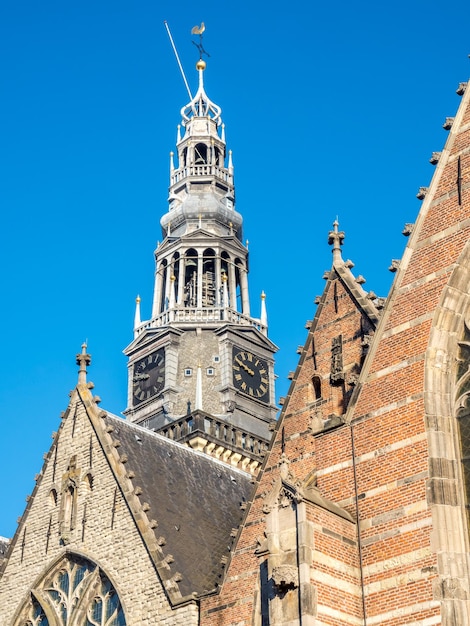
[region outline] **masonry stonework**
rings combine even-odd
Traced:
[[[470,366],[470,91],[459,85],[462,102],[456,117],[446,124],[450,134],[442,152],[431,160],[437,166],[430,187],[419,190],[422,206],[414,227],[405,226],[408,243],[402,260],[391,264],[396,277],[387,300],[363,289],[364,281],[341,256],[345,237],[336,221],[328,237],[333,259],[297,365],[289,377],[292,382],[267,450],[258,450],[249,474],[251,436],[269,430],[273,399],[272,343],[267,338],[265,309],[260,319],[250,318],[245,266],[247,251],[237,238],[242,221],[231,222],[233,170],[222,166],[226,139],[217,133],[220,109],[206,98],[201,77],[206,63],[199,61],[200,89],[187,114],[190,132],[178,141],[182,166],[172,170],[173,209],[181,217],[172,224],[165,216],[166,239],[158,253],[155,317],[137,325],[130,348],[130,416],[138,422],[152,415],[171,427],[168,399],[177,415],[189,413],[187,428],[193,428],[190,403],[195,402],[201,419],[200,449],[103,412],[85,379],[90,356],[81,352],[79,381],[0,570],[0,621],[7,626],[39,626],[44,617],[29,610],[42,604],[48,626],[64,626],[47,596],[46,577],[69,558],[86,559],[117,594],[126,626],[176,625],[213,626],[465,626],[470,624]],[[208,208],[206,230],[202,230],[201,195],[184,195],[189,188],[180,184],[184,176],[195,177],[213,191],[212,176],[225,180],[227,193]],[[152,377],[152,357],[140,370],[133,365],[163,348],[168,337],[165,380],[153,397],[145,382]],[[269,365],[269,399],[254,398],[256,361]],[[215,245],[201,255],[179,256],[180,237]],[[73,626],[83,626],[91,595],[74,606]],[[183,371],[211,365],[215,371],[202,381]],[[234,347],[247,353],[235,363],[245,388],[232,375]],[[237,288],[242,289],[243,311],[230,308]],[[222,441],[221,425],[238,429],[230,442]],[[195,153],[191,132],[209,142]],[[204,102],[215,115],[199,119]],[[204,332],[189,319],[205,317]],[[184,271],[190,277],[188,293],[185,298]],[[240,254],[236,266],[229,263],[231,253]],[[131,384],[141,385],[137,400]],[[224,240],[228,250],[216,248]],[[116,620],[107,626],[124,626]]]

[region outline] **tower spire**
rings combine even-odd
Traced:
[[[258,451],[264,449],[271,436],[269,425],[275,418],[273,357],[276,347],[267,336],[267,315],[263,293],[260,318],[250,314],[248,246],[242,233],[243,218],[235,209],[235,195],[232,154],[227,149],[225,127],[222,123],[221,108],[208,97],[205,86],[206,53],[199,38],[199,59],[196,65],[199,81],[197,92],[181,110],[181,123],[176,134],[176,151],[170,157],[170,181],[167,212],[160,219],[163,240],[155,250],[155,283],[151,320],[135,323],[134,340],[125,351],[129,358],[129,406],[126,413],[131,420],[161,432],[171,422],[187,421],[188,412],[205,410],[205,430],[210,422],[241,430],[235,437],[236,458],[252,459],[257,464],[260,460]],[[218,449],[225,449],[224,428],[210,425],[210,452],[217,441]],[[244,442],[248,435],[258,442],[248,451]],[[202,24],[192,31],[200,36],[206,27]],[[195,416],[194,429],[198,432],[201,416]]]

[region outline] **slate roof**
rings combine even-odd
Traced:
[[[249,474],[231,467],[206,455],[108,413],[104,420],[113,430],[113,434],[120,442],[119,453],[127,455],[126,469],[135,473],[132,483],[142,489],[140,500],[149,504],[148,517],[156,519],[159,525],[154,529],[155,537],[165,539],[162,548],[165,555],[172,555],[174,561],[170,563],[171,573],[180,572],[182,576],[178,583],[181,594],[185,597],[194,593],[203,594],[214,590],[221,582],[224,570],[223,561],[229,557],[233,541],[233,528],[237,529],[244,515],[244,503],[249,499],[253,488],[252,478]]]

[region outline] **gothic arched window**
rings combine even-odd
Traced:
[[[84,558],[70,555],[55,565],[52,569],[32,591],[29,602],[24,606],[15,622],[15,626],[67,626],[72,623],[81,626],[126,626],[125,616],[117,593],[111,582],[99,567]]]
[[[320,377],[315,375],[312,379],[313,399],[314,401],[318,401],[322,398],[321,381]]]

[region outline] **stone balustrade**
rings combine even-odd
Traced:
[[[234,466],[254,474],[261,463],[268,448],[268,442],[262,439],[257,438],[230,424],[201,412],[196,412],[164,426],[157,430],[158,433],[181,443],[186,443],[193,448],[220,459]]]
[[[268,328],[258,320],[250,317],[228,307],[203,307],[199,308],[185,307],[176,307],[165,311],[154,318],[143,323],[135,329],[135,337],[150,328],[154,328],[168,325],[173,322],[178,324],[185,323],[218,323],[223,322],[246,325],[255,327],[265,335]]]

